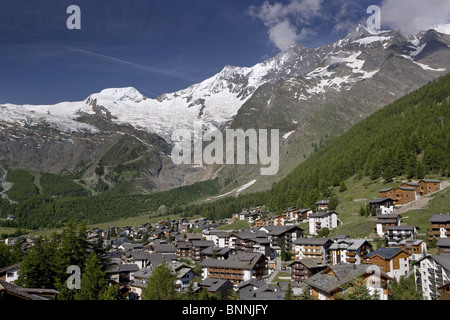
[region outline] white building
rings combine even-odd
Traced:
[[[345,263],[360,264],[362,263],[362,259],[366,254],[370,252],[372,246],[367,240],[363,239],[338,239],[329,248],[332,259],[332,264]]]
[[[309,233],[312,235],[318,235],[319,231],[324,228],[328,228],[330,230],[335,228],[338,226],[337,213],[334,211],[319,211],[319,212],[312,214],[309,215]]]
[[[0,279],[9,283],[12,283],[17,280],[19,275],[19,271],[20,263],[13,265],[0,269]]]
[[[413,240],[418,238],[418,227],[416,226],[389,226],[385,227],[385,237],[387,237],[388,245],[389,247],[396,246],[400,246],[401,241],[404,240]]]
[[[440,296],[440,292],[438,288],[442,286],[450,281],[450,254],[441,254],[439,255],[429,255],[419,260],[417,264],[414,265],[416,287],[422,290],[424,300],[439,300]]]
[[[230,236],[232,235],[232,231],[224,230],[203,230],[203,235],[207,241],[213,241],[215,245],[215,246],[222,247],[229,247],[230,243]]]

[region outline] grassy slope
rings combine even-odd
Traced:
[[[338,206],[337,211],[342,224],[336,229],[332,230],[331,235],[342,234],[348,234],[351,238],[367,237],[374,229],[373,217],[360,217],[359,212],[360,206],[378,197],[378,192],[381,188],[398,186],[401,182],[403,177],[398,177],[396,182],[385,184],[377,180],[371,182],[369,178],[365,177],[356,182],[352,177],[346,181],[347,190],[338,194],[342,203]],[[422,209],[416,210],[410,210],[402,214],[402,225],[412,225],[419,226],[421,235],[426,233],[426,229],[429,224],[427,221],[432,215],[450,211],[450,187],[433,195],[427,206]]]

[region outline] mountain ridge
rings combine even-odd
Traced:
[[[0,136],[1,161],[35,170],[46,170],[52,173],[71,173],[83,164],[89,166],[85,171],[91,174],[103,156],[126,136],[145,147],[147,154],[158,155],[153,159],[149,158],[138,166],[138,174],[147,166],[158,169],[150,173],[145,173],[139,189],[162,190],[221,176],[226,190],[234,189],[256,179],[255,167],[191,166],[175,166],[170,159],[170,134],[176,128],[192,129],[195,121],[203,122],[204,130],[232,128],[280,128],[281,140],[282,162],[287,163],[280,177],[299,164],[321,140],[341,134],[358,121],[397,98],[450,70],[449,56],[450,44],[450,29],[448,25],[438,27],[443,33],[431,30],[407,37],[394,30],[370,32],[363,26],[336,42],[313,49],[294,44],[290,49],[251,67],[225,66],[220,72],[201,82],[175,92],[161,95],[155,99],[147,98],[133,87],[109,88],[90,95],[82,101],[39,106],[0,104],[0,124],[4,130]],[[247,189],[266,188],[278,178],[270,179],[263,185],[258,182]],[[114,173],[117,163],[108,168]],[[112,176],[108,182],[114,185]]]

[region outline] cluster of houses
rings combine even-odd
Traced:
[[[94,240],[102,236],[111,264],[107,271],[110,281],[118,283],[130,300],[139,300],[155,268],[163,263],[169,266],[176,277],[175,283],[177,290],[206,290],[209,294],[220,295],[225,299],[237,293],[240,300],[283,300],[289,282],[294,295],[299,295],[306,290],[318,300],[332,300],[339,299],[347,284],[359,276],[371,293],[381,300],[388,300],[391,293],[388,284],[393,281],[397,281],[403,276],[413,276],[417,287],[421,289],[424,299],[450,299],[450,214],[435,215],[430,219],[429,236],[436,240],[439,251],[436,255],[427,255],[427,242],[418,238],[418,228],[413,226],[401,226],[401,216],[393,214],[397,203],[392,197],[372,200],[368,205],[376,207],[375,228],[377,236],[385,240],[385,244],[375,249],[371,239],[353,239],[346,235],[324,236],[318,235],[323,228],[334,229],[338,224],[337,212],[329,209],[327,200],[318,201],[315,209],[300,209],[290,206],[280,215],[269,217],[261,207],[247,209],[217,223],[203,218],[160,221],[154,224],[146,223],[136,228],[128,227],[111,227],[106,230],[96,228],[88,231],[88,240]],[[0,270],[0,291],[11,291],[19,269],[19,264]],[[232,223],[239,220],[246,220],[251,227],[241,230],[224,230],[220,225]],[[418,187],[423,195],[434,190],[418,183]],[[287,282],[276,279],[279,274],[289,275]],[[8,239],[4,242],[10,245],[19,239]],[[281,261],[287,252],[291,260]],[[32,239],[22,240],[32,245]],[[45,292],[47,297],[54,293]],[[308,226],[309,230],[305,231],[303,226]]]
[[[395,205],[405,205],[423,196],[428,195],[441,190],[442,184],[440,180],[434,179],[422,179],[417,182],[403,182],[400,186],[396,187],[386,188],[379,191],[380,198],[388,198],[392,199],[395,203]]]

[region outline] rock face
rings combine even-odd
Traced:
[[[12,105],[0,105],[0,160],[6,166],[62,174],[78,172],[83,180],[96,182],[99,177],[112,186],[124,180],[132,180],[136,191],[143,192],[168,189],[218,176],[229,190],[256,179],[251,188],[266,188],[301,162],[314,148],[346,130],[358,121],[409,92],[450,71],[450,29],[448,24],[408,37],[394,31],[373,32],[360,26],[343,39],[317,49],[311,49],[296,45],[274,57],[249,68],[226,66],[221,72],[202,82],[176,92],[162,95],[155,99],[149,99],[133,88],[111,88],[91,95],[82,102],[63,102],[52,106]],[[192,130],[195,122],[200,122],[205,130],[232,128],[280,129],[281,155],[280,176],[259,178],[259,170],[253,166],[218,166],[174,165],[171,159],[171,134],[176,128]],[[99,165],[106,167],[106,173],[101,178],[93,173]]]

